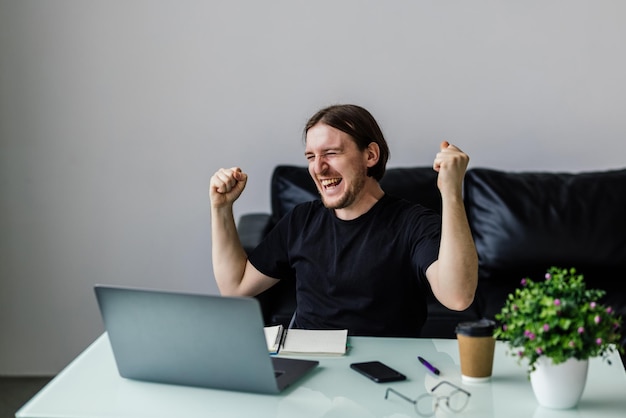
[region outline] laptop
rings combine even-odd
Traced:
[[[260,306],[256,298],[228,297],[102,285],[95,285],[94,290],[119,373],[124,378],[170,384],[259,393],[277,394],[301,378],[318,365],[319,361],[269,356]]]

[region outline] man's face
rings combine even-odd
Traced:
[[[349,207],[359,200],[363,191],[367,173],[368,165],[367,150],[360,151],[355,142],[349,135],[339,130],[324,124],[319,123],[308,130],[306,137],[305,155],[308,161],[309,172],[315,183],[325,206],[332,209],[344,209]]]

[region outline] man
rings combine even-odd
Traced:
[[[312,329],[348,329],[351,335],[398,336],[418,336],[427,314],[426,297],[428,285],[442,305],[454,310],[465,310],[473,301],[477,283],[477,255],[465,213],[462,197],[462,182],[470,158],[458,148],[443,141],[432,166],[438,173],[437,185],[442,197],[442,216],[426,208],[386,194],[379,183],[384,173],[389,153],[388,146],[376,121],[366,109],[353,105],[334,105],[321,110],[310,119],[305,128],[305,154],[310,174],[322,199],[300,204],[287,214],[248,257],[238,238],[232,207],[246,186],[247,176],[240,168],[220,169],[210,180],[213,265],[217,284],[222,295],[254,296],[282,280],[296,280],[297,304],[295,326]]]

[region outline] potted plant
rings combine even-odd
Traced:
[[[495,338],[506,341],[511,350],[511,354],[517,357],[520,362],[527,362],[527,372],[540,405],[557,408],[568,408],[575,405],[582,394],[587,375],[588,359],[597,356],[607,357],[612,351],[624,352],[620,343],[621,320],[611,308],[599,303],[606,291],[597,289],[587,289],[582,274],[578,274],[575,268],[566,269],[552,266],[547,272],[543,281],[534,281],[528,278],[523,279],[519,288],[509,295],[501,311],[495,316],[498,326],[493,334]],[[556,375],[563,374],[566,382],[548,383],[535,382],[535,378],[543,376],[553,369],[549,374]],[[545,397],[557,396],[552,391],[556,386],[568,400],[546,400]],[[573,383],[576,373],[581,381],[578,388],[570,388],[566,383]],[[566,364],[577,369],[577,373],[565,372]]]

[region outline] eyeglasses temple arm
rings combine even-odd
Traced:
[[[405,400],[415,405],[417,401],[410,398],[397,391],[392,388],[387,388],[385,394],[385,399],[389,398],[388,397],[389,392],[391,392],[395,394]]]

